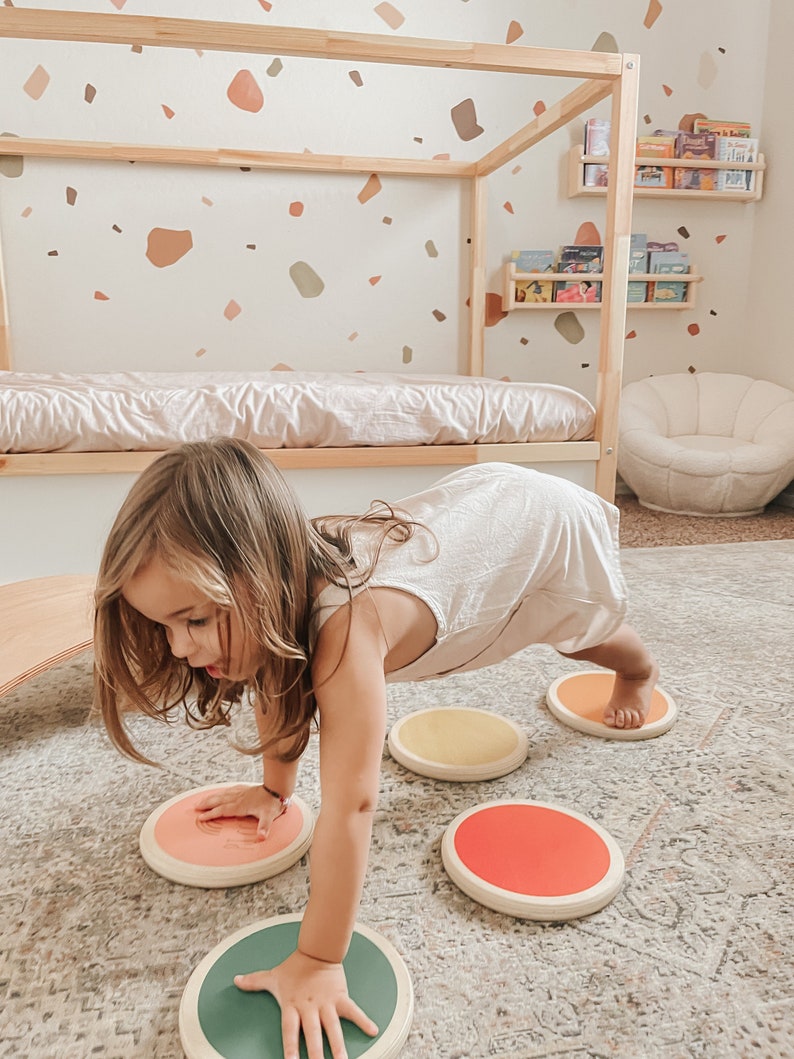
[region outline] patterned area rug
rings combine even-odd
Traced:
[[[616,503],[621,513],[620,534],[623,547],[651,547],[794,539],[794,509],[780,505],[770,504],[760,515],[735,518],[697,517],[656,511],[643,507],[632,494],[617,495]]]
[[[407,1059],[537,1059],[558,1056],[658,1059],[793,1056],[794,1038],[791,822],[794,811],[791,647],[794,640],[794,541],[625,550],[624,565],[632,593],[631,618],[662,663],[662,685],[680,703],[679,721],[667,735],[643,742],[618,743],[581,735],[555,721],[544,705],[544,691],[556,676],[577,667],[546,648],[533,648],[491,670],[390,690],[390,717],[433,705],[489,705],[522,725],[530,737],[530,757],[517,771],[498,780],[468,784],[426,780],[403,769],[384,752],[382,792],[360,921],[388,937],[406,959],[416,993],[413,1027],[402,1054]],[[177,1021],[180,996],[193,967],[223,938],[256,919],[301,910],[308,892],[307,858],[267,882],[229,890],[198,890],[167,882],[144,865],[137,848],[139,827],[155,806],[190,787],[233,779],[256,781],[256,765],[230,748],[225,732],[197,733],[138,719],[133,735],[162,769],[133,765],[113,751],[102,731],[89,719],[90,657],[81,657],[29,682],[0,703],[2,767],[2,937],[0,1055],[30,1059],[177,1059],[181,1054]],[[517,920],[479,906],[455,887],[442,868],[439,849],[445,827],[459,812],[478,803],[513,796],[569,806],[602,824],[619,842],[628,866],[622,889],[606,908],[580,921],[546,924]],[[300,794],[318,809],[316,745],[312,742],[300,776]]]

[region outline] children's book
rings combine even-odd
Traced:
[[[679,251],[654,251],[649,254],[649,272],[653,274],[659,273],[668,276],[687,274],[689,269],[688,253]],[[668,279],[657,280],[650,284],[649,300],[668,303],[685,301],[687,284]]]
[[[712,120],[708,119],[699,118],[694,120],[694,133],[710,132],[719,136],[740,137],[747,138],[751,136],[751,123]]]
[[[645,233],[632,233],[631,237],[629,259],[629,274],[648,273],[647,237]],[[627,303],[645,302],[647,295],[647,281],[629,281],[627,288]]]
[[[561,273],[601,273],[603,268],[603,245],[565,245],[561,249],[557,271]],[[601,298],[601,283],[583,277],[574,281],[556,281],[554,302],[599,302]]]
[[[718,158],[722,161],[733,161],[747,163],[758,161],[758,140],[754,138],[742,137],[720,136],[718,140]],[[751,191],[755,190],[756,171],[750,170],[743,170],[719,169],[717,173],[717,191]]]
[[[538,249],[540,250],[514,250],[511,255],[511,259],[518,273],[535,273],[554,272],[554,252],[550,250]],[[516,278],[515,285],[515,301],[520,302],[552,302],[554,282],[550,280],[532,279],[526,278]]]
[[[717,149],[717,136],[712,132],[691,133],[682,130],[678,136],[676,146],[676,158],[694,160],[700,158],[711,160],[716,159]],[[690,190],[713,191],[716,187],[715,170],[684,167],[675,167],[673,188]]]
[[[635,186],[671,188],[673,184],[673,167],[648,164],[643,164],[635,167]],[[642,136],[637,138],[636,155],[644,157],[674,158],[676,139],[672,136]]]
[[[588,155],[595,156],[608,156],[610,151],[611,120],[590,118],[585,121],[584,153]],[[584,165],[584,186],[606,187],[608,183],[608,164],[591,164]]]

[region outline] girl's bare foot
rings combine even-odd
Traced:
[[[612,694],[603,714],[604,725],[618,729],[636,729],[643,725],[650,710],[652,696],[659,674],[658,666],[653,661],[650,669],[639,675],[616,674]]]

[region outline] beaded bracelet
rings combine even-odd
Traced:
[[[278,792],[270,788],[265,784],[263,782],[262,787],[265,791],[279,802],[281,809],[279,816],[284,815],[292,802],[292,796],[285,797]]]

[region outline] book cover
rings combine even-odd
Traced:
[[[677,251],[656,251],[649,254],[649,272],[653,274],[662,274],[669,276],[689,273],[688,253]],[[649,299],[655,302],[684,302],[686,298],[686,292],[687,284],[668,279],[655,281],[650,285]]]
[[[719,136],[742,137],[751,137],[752,132],[750,123],[740,122],[722,121],[698,118],[694,123],[694,133],[710,132]]]
[[[673,187],[673,174],[672,167],[649,164],[635,166],[635,186],[669,188]],[[674,136],[643,136],[637,138],[636,151],[637,156],[665,158],[674,158],[676,141]]]
[[[565,245],[561,249],[557,272],[562,273],[580,274],[593,273],[601,274],[603,267],[603,245]],[[555,302],[599,302],[601,298],[601,283],[583,278],[577,280],[556,282],[554,298]]]
[[[745,163],[756,162],[758,158],[758,139],[745,137],[719,136],[718,141],[718,159],[722,161],[733,161]],[[717,191],[751,191],[755,190],[756,172],[752,170],[740,170],[722,169],[717,171]]]
[[[715,160],[717,153],[717,136],[712,132],[691,133],[683,131],[678,134],[676,146],[676,157],[689,160],[701,159]],[[687,190],[715,191],[716,187],[716,170],[685,167],[675,167],[673,188]]]
[[[648,261],[647,238],[646,233],[632,233],[630,242],[629,263],[629,274],[648,273]],[[629,280],[627,288],[627,303],[640,303],[645,302],[647,295],[647,281],[636,281]]]
[[[517,273],[535,273],[554,272],[554,252],[550,249],[512,250],[511,259],[516,268]],[[544,281],[539,279],[521,278],[516,278],[515,285],[515,302],[553,302],[554,281]]]
[[[610,147],[611,121],[606,119],[588,118],[585,123],[584,153],[593,156],[609,156]],[[608,164],[601,165],[589,163],[584,166],[584,185],[594,187],[606,187],[608,183]]]
[[[594,267],[590,271],[600,272],[603,265],[603,245],[591,244],[566,244],[561,247],[560,254],[560,263],[571,262],[582,262],[593,263]]]

